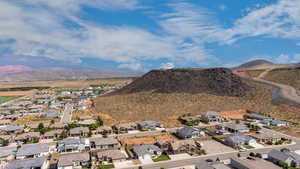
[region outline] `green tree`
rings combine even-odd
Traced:
[[[258,153],[257,152],[255,156],[258,158],[262,158],[262,154]]]
[[[283,152],[286,151],[291,151],[287,148],[283,148],[279,151]]]
[[[279,164],[279,166],[283,168],[284,169],[289,169],[289,168],[288,164],[283,161],[280,161]]]
[[[96,120],[96,124],[99,126],[103,126],[104,123],[102,119],[98,116]]]
[[[43,129],[44,128],[44,124],[43,123],[39,123],[38,128],[39,131]]]

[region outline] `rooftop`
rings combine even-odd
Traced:
[[[236,162],[244,166],[245,166],[249,169],[281,169],[280,167],[275,165],[275,164],[272,163],[259,158],[247,158],[243,159],[239,158],[232,158],[231,160]]]
[[[30,159],[23,160],[13,161],[9,163],[7,169],[27,169],[38,168],[42,168],[43,164],[45,163],[46,159],[42,157],[38,157],[40,158]]]
[[[90,142],[93,142],[97,145],[106,145],[119,144],[119,141],[116,139],[112,137],[105,138],[99,137],[93,137],[95,138],[90,138]]]
[[[76,162],[86,162],[90,161],[90,157],[89,153],[71,153],[73,154],[69,154],[61,155],[59,158],[58,163],[58,167],[71,166],[73,166],[73,163]]]
[[[126,158],[126,155],[119,150],[105,150],[107,151],[103,151],[97,152],[98,159],[99,158],[103,158],[107,157],[113,159],[111,160],[122,159]]]
[[[148,154],[153,155],[155,155],[155,152],[161,152],[161,149],[158,147],[154,145],[150,144],[143,144],[145,145],[141,145],[133,146],[133,152],[138,156],[143,156]]]
[[[17,154],[17,156],[28,156],[42,153],[47,152],[49,152],[49,145],[40,143],[38,144],[26,144],[22,145],[22,147],[18,149]]]

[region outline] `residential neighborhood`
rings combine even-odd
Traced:
[[[242,169],[247,168],[256,169],[258,165],[276,169],[285,166],[300,167],[300,154],[292,147],[300,147],[298,139],[273,131],[272,126],[280,127],[294,124],[253,112],[244,114],[242,119],[235,119],[225,116],[216,111],[208,111],[198,115],[187,115],[177,118],[183,126],[175,128],[165,128],[164,125],[150,119],[145,121],[125,123],[119,123],[112,126],[105,125],[100,117],[94,116],[81,116],[74,119],[72,115],[74,111],[85,109],[90,105],[86,103],[90,98],[97,96],[92,92],[71,92],[63,91],[57,96],[43,94],[27,98],[26,104],[22,102],[16,102],[11,105],[1,105],[1,130],[0,164],[1,168],[7,169],[32,168],[52,169],[56,168],[60,169],[97,168],[101,169],[114,168],[122,168],[126,169],[153,166],[163,165],[155,168],[164,168],[170,164],[169,169],[173,168],[172,163],[187,160],[186,165],[180,166],[179,169],[233,168]],[[46,123],[17,125],[13,122],[28,114],[40,114],[40,118],[51,118],[51,123]],[[40,110],[33,113],[28,107]],[[20,107],[11,112],[11,107],[15,108],[16,106]],[[199,162],[195,160],[199,158]]]

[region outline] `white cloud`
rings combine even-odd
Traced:
[[[141,64],[137,63],[130,63],[126,64],[121,64],[117,67],[120,68],[122,68],[134,70],[140,70],[141,68]]]
[[[170,4],[171,12],[166,13],[161,15],[158,22],[163,30],[164,35],[158,35],[142,29],[122,26],[116,27],[105,25],[101,25],[80,20],[80,16],[82,13],[82,6],[88,6],[99,9],[112,10],[133,10],[141,7],[138,0],[34,0],[15,1],[6,0],[0,1],[0,39],[15,39],[17,42],[8,44],[0,43],[0,50],[9,47],[15,55],[45,56],[57,60],[68,60],[75,63],[80,63],[82,57],[100,58],[106,60],[115,61],[121,65],[118,67],[137,69],[143,68],[143,63],[148,60],[164,58],[173,63],[180,66],[190,63],[195,63],[201,65],[205,65],[216,61],[217,59],[205,47],[205,43],[210,42],[216,42],[230,44],[239,39],[261,35],[275,37],[294,39],[300,39],[300,0],[280,0],[275,4],[250,10],[247,15],[235,21],[234,26],[228,29],[219,24],[213,13],[207,9],[199,7],[189,3],[180,2]],[[295,60],[296,56],[279,56],[276,61]],[[70,22],[76,26],[71,29],[65,26],[65,22]]]
[[[285,64],[290,62],[291,59],[289,55],[283,54],[279,55],[278,57],[276,57],[274,61],[275,61],[275,63],[281,64]]]
[[[236,39],[240,39],[246,37],[256,36],[263,35],[272,37],[276,37],[294,39],[300,38],[300,0],[280,0],[276,3],[259,9],[255,9],[251,11],[244,17],[236,21],[233,28],[227,31],[232,34],[232,38],[236,40]]]
[[[139,6],[135,5],[137,1],[125,0],[110,1],[106,0],[90,1],[85,0],[81,1],[68,0],[64,1],[56,0],[49,1],[45,0],[27,0],[20,3],[16,3],[8,0],[0,2],[0,37],[6,39],[16,39],[15,43],[8,45],[15,55],[45,56],[57,60],[67,60],[74,63],[80,63],[82,57],[87,57],[98,58],[106,60],[114,61],[120,64],[119,68],[126,68],[137,69],[142,68],[142,63],[147,60],[164,58],[171,61],[181,64],[188,62],[206,63],[205,59],[209,56],[201,46],[187,45],[183,42],[181,38],[170,36],[159,36],[144,30],[136,28],[123,26],[119,27],[104,25],[98,25],[80,20],[78,16],[81,12],[81,5],[95,5],[94,8],[104,8],[109,7],[131,9]],[[63,24],[67,21],[72,23],[77,26],[71,29]],[[3,48],[5,44],[0,44],[0,48]]]
[[[295,45],[300,46],[300,42],[299,42]]]
[[[162,63],[161,65],[161,69],[173,69],[175,67],[174,63],[169,62],[167,63]]]
[[[173,3],[168,5],[174,10],[172,12],[164,14],[161,17],[162,20],[159,23],[165,31],[166,30],[169,34],[175,35],[182,38],[190,38],[198,42],[203,42],[207,41],[211,39],[213,35],[221,31],[222,29],[215,21],[216,19],[212,16],[213,14],[208,9],[199,7],[189,3],[180,2],[182,3]]]
[[[171,6],[175,11],[164,15],[163,16],[164,20],[160,22],[161,26],[170,33],[180,36],[193,38],[194,40],[206,42],[218,42],[227,44],[231,44],[240,39],[257,36],[266,36],[279,38],[296,39],[300,38],[300,0],[279,0],[278,2],[264,7],[258,3],[254,9],[250,9],[245,16],[236,20],[231,28],[226,28],[218,23],[212,12],[205,8],[198,7],[189,3],[179,3],[171,4]]]
[[[223,4],[219,6],[219,9],[222,11],[224,11],[228,8]]]
[[[108,9],[112,10],[113,9],[135,9],[140,7],[138,3],[138,0],[92,0],[24,0],[27,4],[38,5],[43,5],[51,8],[58,9],[71,12],[72,11],[79,11],[82,5],[89,6],[94,8],[103,9]]]
[[[293,58],[292,62],[295,63],[300,63],[300,53],[296,54],[293,56]]]

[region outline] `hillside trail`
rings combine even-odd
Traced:
[[[269,72],[273,70],[274,69],[267,69],[267,70],[263,72],[258,76],[254,78],[250,78],[254,81],[261,83],[265,85],[271,86],[273,89],[273,101],[279,101],[285,104],[291,105],[293,106],[300,107],[300,96],[299,94],[300,92],[291,86],[277,83],[265,80],[266,79],[262,79],[267,76]]]

